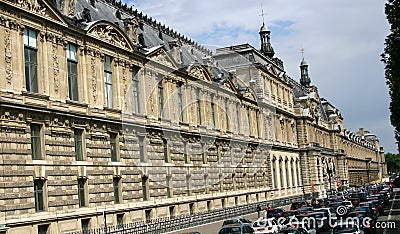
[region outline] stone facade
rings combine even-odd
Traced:
[[[6,233],[61,233],[104,226],[105,221],[109,225],[197,212],[278,198],[324,191],[338,186],[336,182],[340,180],[343,186],[356,185],[378,179],[386,174],[386,165],[377,137],[362,129],[357,133],[351,133],[344,128],[340,112],[327,101],[319,97],[316,87],[296,82],[285,73],[282,61],[274,56],[268,30],[264,25],[260,33],[262,40],[269,45],[260,51],[247,44],[220,49],[214,54],[187,38],[125,5],[111,1],[42,1],[8,0],[0,2],[0,34],[5,36],[0,42],[0,76],[6,78],[0,80],[0,141],[1,146],[0,195],[0,223],[9,227]]]

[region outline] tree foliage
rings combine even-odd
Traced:
[[[381,55],[383,63],[385,64],[385,72],[386,82],[389,88],[389,92],[391,99],[390,105],[391,117],[391,123],[395,129],[395,138],[397,142],[398,148],[400,150],[400,0],[389,0],[385,5],[385,12],[391,29],[391,33],[387,37],[385,41],[385,48],[383,54]]]
[[[388,173],[389,172],[400,172],[400,154],[398,154],[386,153],[385,155],[387,166]]]

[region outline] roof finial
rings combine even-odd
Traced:
[[[301,49],[302,58],[304,61],[304,50],[305,52],[304,48]]]
[[[267,14],[264,14],[262,3],[261,2],[261,6],[262,14],[260,16],[262,17],[263,21],[263,25],[265,25],[265,21],[264,16]]]

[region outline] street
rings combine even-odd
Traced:
[[[376,227],[373,232],[375,234],[394,234],[399,232],[400,226],[400,188],[394,188],[394,197],[385,208],[384,215],[380,216],[379,217],[375,226]],[[202,234],[218,234],[219,229],[222,225],[223,221],[217,221],[217,222],[206,224],[200,226],[194,227],[188,229],[172,232],[168,234],[187,234],[193,232],[198,232]],[[253,221],[257,219],[257,213],[244,216]],[[327,234],[331,232],[329,231],[325,232],[318,232],[321,234]],[[288,210],[290,206],[285,206],[284,209]]]

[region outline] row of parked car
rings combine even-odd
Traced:
[[[377,184],[368,186],[356,188],[351,188],[345,191],[328,191],[325,198],[313,199],[310,202],[306,201],[301,201],[291,204],[290,210],[286,210],[282,208],[276,208],[268,210],[266,217],[262,217],[253,222],[244,217],[238,217],[233,219],[225,220],[219,234],[236,234],[249,233],[260,234],[271,233],[294,234],[315,234],[319,233],[362,234],[370,232],[379,215],[383,215],[385,207],[393,196],[393,190],[391,186],[384,184]]]

